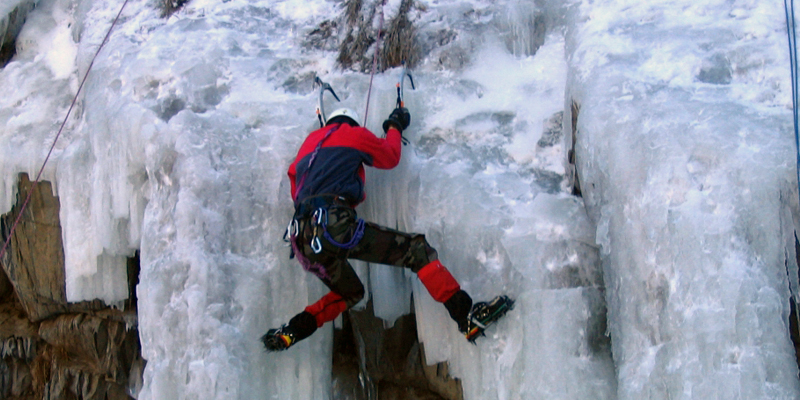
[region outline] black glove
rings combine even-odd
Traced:
[[[388,130],[393,126],[399,130],[402,133],[408,126],[410,124],[411,118],[409,111],[404,107],[395,108],[388,118],[384,121],[383,126],[385,133],[388,133]]]

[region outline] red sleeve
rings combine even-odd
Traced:
[[[401,156],[401,132],[394,128],[390,128],[385,138],[378,138],[371,132],[365,128],[361,127],[353,130],[359,133],[359,139],[355,147],[371,156],[372,160],[372,166],[381,169],[390,169],[395,167],[399,163]]]
[[[295,160],[290,166],[287,173],[290,181],[291,188],[291,192],[290,194],[292,199],[295,200],[296,184],[296,169],[297,159],[295,159]]]

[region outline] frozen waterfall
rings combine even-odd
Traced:
[[[518,305],[474,347],[462,338],[447,313],[409,272],[380,265],[357,265],[377,315],[389,326],[401,315],[414,312],[427,363],[449,362],[450,374],[461,379],[464,399],[792,399],[800,397],[797,362],[789,332],[790,291],[798,292],[795,232],[800,215],[792,128],[790,75],[784,15],[779,3],[753,0],[569,0],[386,0],[193,0],[167,18],[153,2],[130,2],[91,71],[78,106],[43,173],[60,199],[68,300],[102,299],[110,305],[127,299],[126,258],[141,251],[138,327],[146,366],[143,386],[131,389],[138,399],[332,399],[331,358],[334,331],[330,324],[284,353],[265,353],[258,338],[325,294],[326,288],[291,259],[281,237],[293,212],[286,171],[305,135],[316,127],[314,78],[319,76],[334,87],[344,106],[365,110],[375,44],[369,36],[383,16],[387,32],[408,21],[401,50],[413,52],[415,90],[406,89],[406,105],[413,115],[400,165],[391,171],[368,171],[367,201],[357,210],[362,217],[387,226],[425,234],[447,267],[476,301],[506,292]],[[18,6],[29,10],[16,42],[16,54],[0,72],[0,173],[0,213],[10,211],[20,171],[36,175],[68,106],[122,1],[78,0],[10,0],[0,11]],[[394,104],[399,68],[389,67],[374,76],[367,127],[377,134]],[[345,68],[340,47],[353,36]],[[358,3],[360,14],[346,15]]]

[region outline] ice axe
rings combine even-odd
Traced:
[[[396,85],[397,91],[397,95],[396,108],[404,108],[404,81],[407,76],[411,84],[412,89],[416,90],[415,89],[412,75],[411,75],[406,66],[404,61],[402,61],[402,67],[401,74],[398,81]],[[406,145],[410,142],[405,137],[401,136],[401,140],[404,145]]]
[[[332,88],[330,84],[323,82],[319,77],[315,77],[314,84],[320,86],[318,104],[316,112],[318,118],[320,123],[320,127],[324,126],[327,119],[325,114],[324,107],[324,103],[323,99],[325,91],[329,91],[334,97],[337,101],[341,101],[340,100]]]
[[[404,82],[406,77],[408,77],[411,84],[411,88],[415,90],[413,78],[406,66],[404,61],[402,61],[402,70],[397,85],[396,83],[397,93],[397,100],[396,107],[399,108],[404,107],[404,102],[403,98],[404,94]]]

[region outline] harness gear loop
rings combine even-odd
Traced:
[[[314,212],[314,218],[318,226],[322,226],[323,236],[329,243],[339,248],[348,250],[354,248],[360,241],[363,237],[365,228],[365,222],[362,218],[358,218],[356,222],[356,228],[349,242],[341,243],[335,240],[330,234],[327,229],[328,223],[328,209],[320,207]],[[315,235],[315,239],[318,240],[318,236]]]
[[[363,237],[365,229],[365,222],[362,218],[358,218],[356,228],[349,242],[344,243],[340,243],[334,240],[327,230],[327,229],[324,225],[323,230],[323,234],[326,239],[332,244],[340,248],[349,250],[355,247],[360,242]]]

